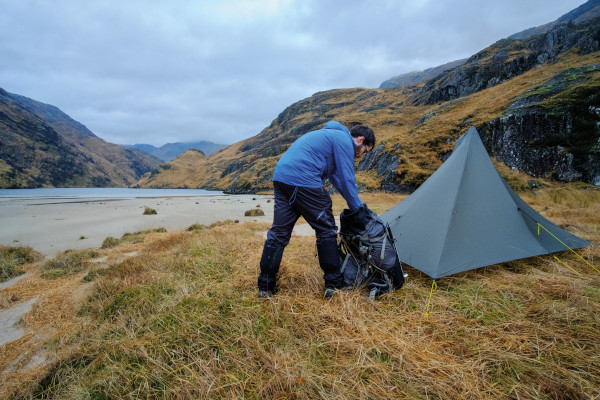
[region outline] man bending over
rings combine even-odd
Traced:
[[[332,211],[331,197],[323,185],[323,178],[327,177],[332,184],[342,195],[351,211],[355,211],[363,205],[358,196],[354,167],[354,161],[373,149],[375,138],[373,130],[365,125],[355,125],[349,130],[338,121],[331,121],[321,129],[307,133],[295,141],[279,160],[274,171],[273,180],[275,201],[273,226],[268,232],[260,263],[260,274],[258,278],[258,297],[267,298],[278,292],[276,281],[284,249],[289,242],[293,228],[301,215],[315,231],[319,263],[324,273],[326,299],[332,297],[337,289],[344,287],[337,244],[337,229]]]

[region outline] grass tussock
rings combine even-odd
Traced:
[[[244,215],[247,216],[263,216],[265,215],[264,211],[259,208],[255,208],[257,209],[253,209],[245,211]]]
[[[73,317],[81,328],[62,334],[54,362],[39,371],[34,379],[8,380],[14,398],[250,398],[355,399],[382,398],[483,399],[594,398],[600,395],[600,344],[596,338],[600,323],[600,274],[569,252],[558,253],[559,259],[579,272],[575,273],[548,255],[469,271],[439,280],[435,291],[431,293],[431,279],[407,266],[409,277],[403,288],[372,303],[366,300],[367,294],[360,291],[342,293],[330,301],[323,300],[322,272],[315,257],[314,237],[293,237],[285,251],[280,274],[280,293],[267,301],[256,299],[256,278],[267,224],[248,223],[219,225],[193,230],[152,235],[138,245],[138,254],[113,265],[95,278]],[[598,215],[600,204],[583,202],[571,205],[569,219],[588,240],[600,241],[600,232],[581,220],[587,218],[588,207]],[[533,194],[543,209],[553,210],[553,192]],[[368,200],[372,209],[383,208],[392,197],[372,195]],[[596,266],[598,247],[589,247],[579,253]],[[428,317],[424,314],[431,294]],[[566,194],[565,207],[573,200]]]
[[[149,207],[145,207],[145,209],[143,213],[143,215],[156,215],[157,213],[158,212],[154,209]]]
[[[153,233],[163,233],[168,231],[163,227],[152,229],[143,231],[139,231],[134,233],[126,233],[119,239],[115,238],[111,236],[105,238],[101,246],[102,249],[108,249],[113,248],[126,243],[132,244],[141,243],[145,240],[146,236]]]
[[[239,223],[239,220],[235,220],[227,219],[229,220],[222,221],[218,221],[209,225],[195,223],[186,228],[187,231],[196,231],[213,228],[217,226],[230,225]]]
[[[0,282],[4,282],[12,278],[25,273],[17,267],[27,264],[32,263],[41,259],[42,255],[34,250],[30,247],[22,246],[18,246],[14,247],[10,246],[0,246]]]
[[[69,250],[60,253],[53,259],[46,261],[42,266],[41,277],[45,279],[56,279],[76,274],[85,270],[89,267],[89,260],[98,256],[97,252],[88,250],[79,251]]]

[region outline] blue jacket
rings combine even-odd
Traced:
[[[362,204],[358,196],[354,166],[354,150],[356,146],[347,128],[337,121],[330,121],[322,129],[310,132],[302,136],[294,142],[279,160],[274,170],[273,181],[278,181],[289,185],[312,188],[318,188],[323,186],[322,178],[327,177],[333,185],[343,196],[351,210],[357,210]]]

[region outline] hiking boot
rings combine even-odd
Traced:
[[[262,290],[259,290],[258,293],[258,298],[268,299],[269,298],[272,296],[276,295],[275,294],[274,292]]]
[[[337,291],[335,289],[331,288],[327,288],[325,289],[324,298],[326,299],[330,299],[336,295],[337,295]]]

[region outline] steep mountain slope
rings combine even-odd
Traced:
[[[106,142],[96,136],[83,125],[72,119],[55,106],[42,103],[0,89],[0,131],[1,135],[0,148],[0,187],[67,187],[72,186],[87,187],[128,186],[135,183],[143,174],[156,168],[162,162],[156,158],[135,149],[126,149],[120,146]]]
[[[289,106],[266,128],[256,136],[230,146],[206,158],[187,159],[188,176],[177,176],[179,159],[167,164],[171,169],[163,170],[140,182],[141,186],[180,186],[213,188],[234,192],[249,192],[270,189],[273,168],[278,158],[297,137],[322,125],[329,120],[337,120],[343,123],[362,122],[374,127],[378,142],[375,149],[358,165],[358,182],[365,190],[412,191],[438,168],[451,152],[454,141],[472,125],[477,127],[490,153],[511,169],[498,165],[504,174],[510,174],[510,169],[527,172],[531,177],[550,178],[566,182],[578,180],[600,185],[600,148],[598,144],[600,115],[600,18],[576,25],[571,23],[556,26],[546,33],[523,40],[502,40],[474,55],[463,65],[443,73],[427,83],[394,89],[347,89],[322,92]]]
[[[217,151],[225,147],[225,145],[215,143],[207,141],[198,141],[196,142],[184,142],[168,143],[158,148],[152,145],[146,144],[125,145],[124,147],[137,149],[160,159],[163,161],[170,161],[172,160],[189,149],[194,149],[199,150],[203,153],[208,156]]]
[[[0,101],[0,184],[0,188],[11,188],[53,186],[80,186],[89,181],[93,182],[100,177],[91,176],[82,159],[81,155],[74,146],[69,143],[41,120],[22,108],[12,104]],[[5,97],[7,93],[0,90],[0,100]]]

